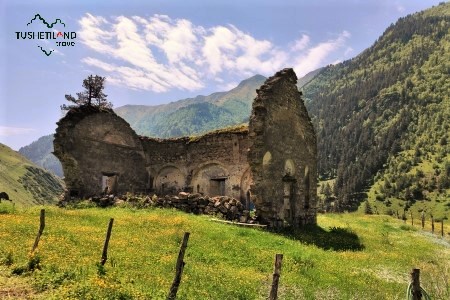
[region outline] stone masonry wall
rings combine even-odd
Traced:
[[[248,161],[250,165],[254,183],[251,188],[252,198],[258,210],[258,216],[266,223],[274,227],[279,227],[288,224],[296,227],[305,224],[316,224],[316,160],[317,156],[315,133],[302,99],[301,94],[296,87],[297,77],[292,69],[284,69],[268,79],[257,91],[257,96],[253,103],[249,127],[250,150],[248,154]]]
[[[109,110],[99,110],[92,107],[82,107],[68,112],[64,118],[59,121],[54,143],[54,154],[58,157],[62,164],[67,188],[72,195],[83,197],[101,194],[108,185],[110,193],[123,193],[134,190],[142,190],[147,181],[147,174],[145,170],[145,157],[140,140],[128,123]]]
[[[248,140],[247,136],[248,132],[246,126],[212,132],[197,138],[157,139],[141,137],[147,159],[150,184],[153,190],[159,194],[176,194],[181,191],[186,191],[214,196],[225,195],[239,199],[245,203],[247,193],[249,186],[250,176],[243,178],[244,174],[249,168],[247,161]]]

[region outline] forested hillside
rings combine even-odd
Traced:
[[[445,3],[425,11],[399,19],[396,24],[390,26],[374,45],[355,58],[337,65],[327,67],[302,88],[317,132],[319,155],[319,169],[322,179],[335,178],[334,191],[338,197],[342,209],[354,209],[361,200],[367,197],[366,192],[371,188],[369,196],[376,197],[380,206],[389,207],[393,201],[397,201],[397,208],[408,208],[417,200],[423,199],[442,202],[449,191],[450,161],[449,127],[450,113],[450,3]]]
[[[52,154],[53,150],[53,135],[47,135],[42,137],[28,145],[19,149],[19,153],[21,154],[39,166],[54,173],[56,176],[63,177],[62,167],[58,159]]]

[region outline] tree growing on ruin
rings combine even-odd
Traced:
[[[68,105],[64,104],[60,106],[62,110],[68,110],[75,107],[86,106],[96,107],[100,108],[111,109],[113,105],[106,99],[107,95],[103,93],[104,86],[106,78],[96,75],[90,75],[85,79],[84,79],[82,84],[84,91],[77,93],[76,92],[77,98],[73,97],[71,94],[65,95],[65,99],[73,104]]]

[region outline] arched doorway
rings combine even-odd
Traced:
[[[161,195],[173,194],[177,194],[178,192],[182,191],[185,184],[186,179],[182,172],[177,167],[173,166],[166,166],[161,169],[158,174],[155,181],[155,188],[157,193]]]
[[[248,167],[241,177],[240,188],[241,189],[240,196],[240,200],[243,205],[244,205],[245,209],[250,211],[255,209],[255,206],[252,200],[252,195],[250,189],[251,186],[253,182],[253,180],[251,172],[250,167]]]
[[[197,192],[200,193],[212,196],[221,196],[230,194],[229,172],[224,167],[217,163],[211,162],[204,165],[200,167],[193,173],[192,182],[192,186],[196,188]]]

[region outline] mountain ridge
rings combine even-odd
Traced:
[[[52,154],[53,150],[53,134],[42,136],[42,137],[28,145],[20,148],[18,152],[25,157],[39,166],[54,173],[56,176],[63,177],[62,167],[58,159]]]
[[[7,146],[0,143],[0,191],[8,194],[10,199],[15,203],[22,206],[37,205],[54,204],[58,201],[58,196],[64,191],[63,183],[60,179],[48,172],[37,166],[32,162]]]
[[[114,109],[116,113],[127,121],[137,133],[141,135],[165,138],[172,137],[179,137],[183,135],[195,135],[205,133],[206,131],[213,130],[242,123],[247,121],[250,114],[252,101],[256,94],[256,89],[267,79],[261,75],[256,75],[242,81],[234,88],[226,92],[219,92],[213,93],[207,96],[199,95],[192,98],[187,98],[161,105],[152,106],[132,105],[122,106]],[[189,125],[197,122],[196,116],[202,117],[201,112],[206,112],[209,114],[205,118],[209,119],[204,128]],[[179,124],[182,128],[174,128],[174,124]],[[219,120],[214,124],[215,119]]]

